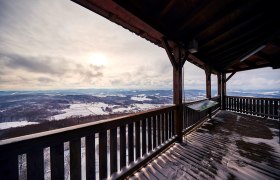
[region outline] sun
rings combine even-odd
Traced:
[[[108,61],[105,55],[98,53],[93,53],[95,54],[91,54],[89,58],[89,63],[96,66],[104,66],[108,64]]]

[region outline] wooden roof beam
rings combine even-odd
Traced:
[[[200,48],[200,50],[208,52],[207,53],[208,56],[211,52],[213,55],[216,51],[220,51],[220,49],[231,44],[237,38],[241,38],[247,37],[251,34],[258,31],[266,26],[267,22],[256,26],[256,25],[253,24],[258,24],[262,17],[262,14],[257,15],[259,16],[252,17],[243,22],[239,24],[233,24],[231,28],[226,30],[221,30],[217,32],[216,33],[215,37],[210,37],[204,42],[199,42],[203,44]],[[241,33],[243,28],[246,28],[250,29],[246,31],[241,34],[239,34],[239,30]],[[253,28],[248,28],[248,26],[255,27]],[[228,40],[224,40],[226,36]],[[221,41],[223,41],[226,43],[221,43]],[[215,46],[212,49],[211,46]],[[235,35],[238,34],[238,37]],[[236,38],[232,38],[235,37],[236,37]]]
[[[205,23],[201,24],[199,28],[194,29],[195,35],[193,35],[199,37],[207,32],[209,27],[210,28],[213,27],[221,23],[227,22],[225,23],[227,23],[223,28],[225,32],[226,30],[227,29],[232,29],[235,25],[236,21],[241,21],[240,18],[241,20],[244,16],[248,17],[252,12],[252,8],[253,9],[258,6],[259,3],[254,1],[246,2],[248,1],[233,1],[232,4],[231,4],[221,11],[215,15],[211,16],[211,18]],[[228,23],[228,19],[232,19],[231,23]],[[218,34],[212,34],[212,37],[214,37]],[[233,19],[233,17],[236,17],[237,15],[237,18]],[[243,5],[244,3],[246,4],[247,2],[247,5]]]
[[[236,73],[237,72],[232,72],[229,77],[226,78],[226,82],[232,78]]]
[[[177,0],[169,0],[171,1],[167,1],[167,3],[163,8],[160,13],[160,17],[164,16],[172,7],[176,1]]]
[[[176,70],[177,68],[178,70],[179,66],[176,60],[172,51],[172,49],[169,44],[167,39],[164,37],[162,37],[162,39],[163,45],[169,58],[172,65]]]
[[[280,68],[280,63],[279,61],[280,57],[278,57],[278,61],[276,57],[274,58],[267,55],[262,52],[259,52],[256,54],[255,55],[262,59],[266,60],[266,61],[270,62],[273,69],[277,69]]]
[[[234,70],[225,70],[224,72],[228,73],[237,72],[245,71],[250,70],[257,69],[254,67],[247,67],[245,68],[234,68]],[[269,64],[262,64],[264,65],[260,65],[257,67],[258,69],[261,68],[270,67]]]

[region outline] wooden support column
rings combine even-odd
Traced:
[[[221,75],[219,72],[217,75],[217,86],[219,87],[217,87],[219,99],[220,108],[221,108],[222,100],[221,102],[222,97],[221,99],[222,84],[221,79]]]
[[[173,103],[177,105],[177,110],[175,114],[175,128],[176,134],[178,137],[178,141],[181,142],[182,140],[183,121],[183,112],[182,95],[182,67],[180,67],[177,69],[173,67]]]
[[[206,99],[207,97],[210,101],[211,97],[211,69],[208,65],[206,68],[205,66],[206,81]],[[208,113],[209,118],[211,119],[211,108],[209,108]]]
[[[205,69],[206,79],[206,98],[211,99],[211,71],[210,67],[206,67]]]
[[[171,48],[168,43],[168,42],[164,37],[163,39],[163,43],[166,51],[173,67],[173,103],[177,106],[175,114],[175,122],[174,120],[175,133],[177,136],[177,140],[178,142],[182,142],[183,136],[182,138],[183,122],[183,115],[182,90],[182,71],[183,65],[184,63],[182,50],[178,47],[171,49]]]
[[[222,81],[222,95],[221,93],[222,101],[222,108],[221,109],[225,110],[226,108],[226,73],[222,73],[221,77]]]

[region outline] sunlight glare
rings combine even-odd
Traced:
[[[89,62],[89,63],[96,66],[104,66],[108,64],[108,61],[106,57],[105,56],[105,55],[98,53],[97,53],[90,55]]]

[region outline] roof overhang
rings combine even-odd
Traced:
[[[280,12],[278,7],[278,1],[270,1],[270,2],[259,0],[244,1],[228,0],[221,1],[217,0],[210,1],[206,0],[185,0],[156,0],[152,1],[148,0],[80,0],[72,0],[75,2],[125,28],[161,47],[164,47],[162,39],[167,39],[171,49],[179,47],[190,51],[185,58],[190,62],[202,68],[206,66],[210,66],[213,73],[222,72],[235,72],[265,67],[280,68],[280,38],[279,34],[280,30]],[[191,53],[189,46],[193,41],[197,42],[198,48],[196,53]],[[253,54],[251,53],[263,45],[263,48]]]

